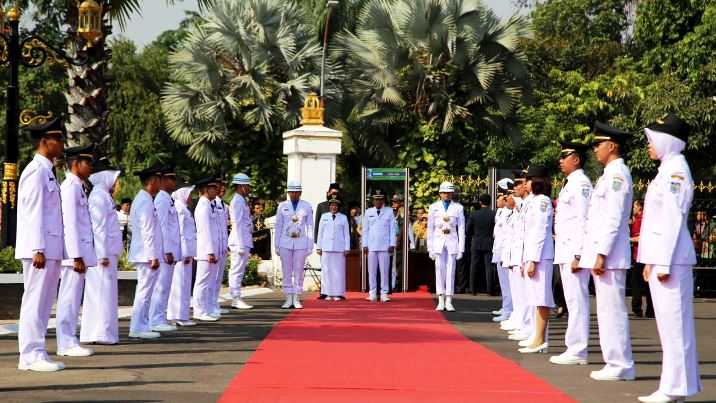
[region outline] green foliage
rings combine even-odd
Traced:
[[[262,282],[258,274],[258,265],[262,262],[261,258],[256,255],[250,255],[249,259],[246,267],[242,285],[247,286],[254,285],[258,285]]]
[[[10,246],[0,249],[0,273],[22,273],[22,265],[20,260],[16,260],[14,255],[15,251],[13,247]]]

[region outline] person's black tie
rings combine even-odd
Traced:
[[[381,211],[380,209],[377,209],[377,214],[380,215]]]
[[[334,213],[332,216],[333,221],[334,219],[335,221],[336,216]]]

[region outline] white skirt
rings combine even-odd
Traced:
[[[553,260],[544,260],[536,264],[536,268],[535,275],[531,278],[527,276],[525,264],[525,277],[527,300],[528,306],[539,307],[547,307],[552,308],[555,306],[552,289],[553,269]]]
[[[117,268],[118,260],[116,256],[112,256],[108,267],[97,266],[88,268],[86,273],[80,335],[81,343],[95,342],[113,344],[119,342],[118,327],[118,289]]]
[[[346,288],[346,259],[343,252],[329,252],[323,251],[321,257],[321,266],[322,276],[321,293],[328,296],[344,296]]]

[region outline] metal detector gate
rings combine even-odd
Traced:
[[[408,288],[408,263],[409,249],[408,232],[410,205],[409,188],[410,184],[409,175],[409,169],[405,168],[370,168],[362,167],[361,200],[361,213],[364,218],[367,207],[368,192],[371,188],[369,182],[402,182],[402,192],[404,196],[404,218],[402,228],[400,228],[402,235],[402,250],[403,256],[401,268],[397,268],[397,270],[402,270],[402,284],[396,285],[405,293]],[[361,286],[364,293],[368,289],[367,256],[361,246],[360,250],[361,258]],[[397,258],[394,253],[393,259]],[[386,199],[386,204],[390,201]]]

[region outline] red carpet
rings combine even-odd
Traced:
[[[363,300],[366,294],[352,294],[343,302],[306,300],[304,310],[293,312],[275,327],[231,383],[220,399],[220,403],[241,402],[495,402],[501,403],[514,402],[542,403],[574,402],[569,396],[508,360],[464,337],[438,312],[434,311],[433,301],[428,293],[396,294],[392,302],[385,304],[373,303]]]

